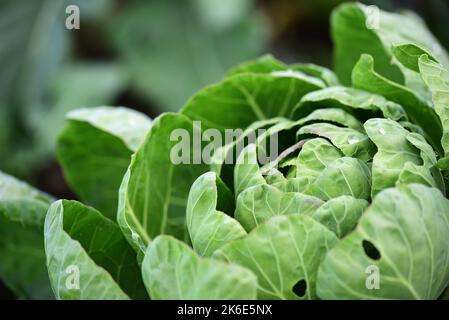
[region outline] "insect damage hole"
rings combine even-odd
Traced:
[[[374,260],[379,260],[381,257],[381,255],[379,251],[374,245],[373,243],[367,240],[363,240],[362,243],[363,248],[366,255],[370,258]]]
[[[307,282],[303,279],[301,280],[300,280],[293,286],[292,290],[296,295],[300,297],[304,297],[307,289]]]

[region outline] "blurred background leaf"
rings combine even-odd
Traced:
[[[0,155],[1,167],[11,168],[12,171],[19,171],[24,164],[20,162],[23,155],[21,147],[34,148],[32,140],[31,131],[34,124],[29,119],[30,114],[43,108],[45,104],[45,96],[51,76],[57,69],[68,49],[68,40],[63,28],[57,27],[64,5],[64,1],[39,0],[30,2],[1,0],[0,5],[0,60],[3,66],[0,75],[0,105],[6,108],[5,114],[9,123],[9,138],[3,146]]]
[[[250,10],[254,1],[248,0],[230,0],[225,1],[211,0],[148,0],[146,1],[133,1],[118,15],[109,21],[108,32],[112,46],[117,53],[122,66],[129,73],[131,88],[138,94],[156,104],[161,111],[177,111],[189,97],[193,93],[208,83],[219,80],[228,68],[244,60],[252,58],[262,52],[267,34],[267,28],[261,16]]]

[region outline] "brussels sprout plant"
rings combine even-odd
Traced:
[[[332,34],[335,46],[335,72],[312,63],[287,65],[268,55],[239,65],[227,73],[221,82],[206,87],[190,98],[178,113],[166,113],[153,120],[131,109],[103,107],[76,110],[68,114],[66,127],[59,136],[57,154],[66,179],[81,201],[57,200],[5,174],[0,174],[0,277],[22,298],[94,299],[448,299],[449,271],[449,201],[446,196],[449,162],[449,56],[418,16],[379,11],[373,16],[373,7],[352,3],[339,6],[332,14]],[[232,139],[221,139],[231,131],[240,133]]]

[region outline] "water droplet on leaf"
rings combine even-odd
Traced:
[[[354,144],[358,142],[359,142],[358,138],[352,137],[348,139],[348,143],[350,144]]]
[[[132,232],[132,238],[134,241],[138,241],[140,237],[136,232]]]

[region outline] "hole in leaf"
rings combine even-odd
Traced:
[[[285,166],[283,167],[279,167],[277,168],[279,172],[280,171],[283,175],[285,177],[286,177],[291,169],[292,169],[292,166]]]
[[[362,243],[363,248],[366,255],[370,258],[374,260],[379,260],[381,257],[381,255],[379,251],[374,245],[373,243],[367,240],[363,240]]]
[[[300,297],[304,297],[305,294],[307,289],[307,282],[303,279],[301,280],[300,280],[293,286],[292,290],[296,295]]]

